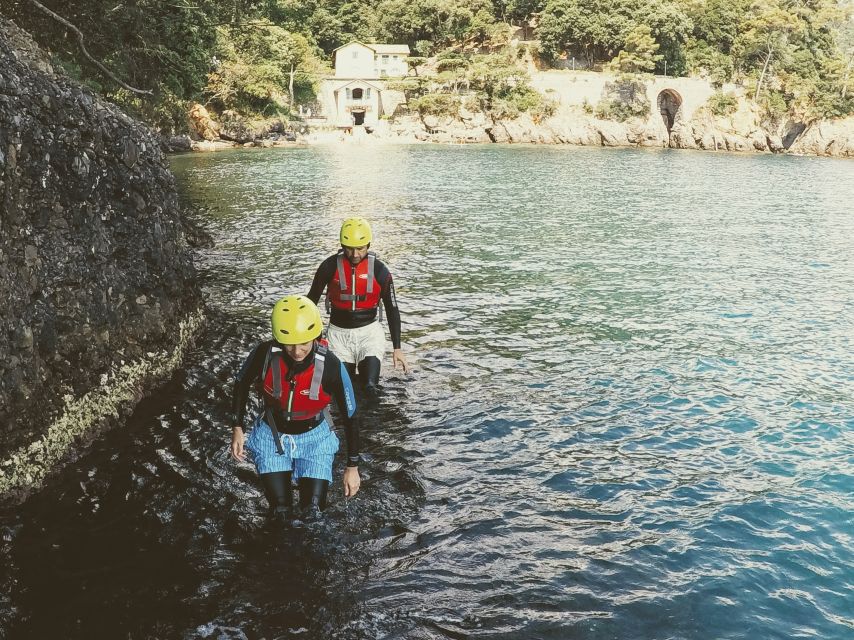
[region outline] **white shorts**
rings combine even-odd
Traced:
[[[374,356],[382,362],[386,346],[386,340],[383,328],[380,322],[376,321],[363,327],[353,328],[343,328],[330,324],[327,331],[327,337],[330,350],[343,362],[357,364],[367,357]]]

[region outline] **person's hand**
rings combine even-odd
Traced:
[[[356,495],[360,489],[361,481],[358,469],[358,467],[346,467],[344,472],[343,481],[345,497],[352,497]]]
[[[235,425],[232,432],[232,438],[230,448],[230,453],[233,458],[238,461],[245,461],[246,457],[244,446],[245,436],[241,427]]]
[[[409,373],[409,368],[408,364],[402,349],[393,349],[392,360],[393,358],[394,369],[397,370],[399,364],[404,374],[405,373]]]

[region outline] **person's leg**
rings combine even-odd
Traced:
[[[328,489],[332,479],[332,469],[334,456],[339,447],[339,442],[335,433],[330,429],[329,425],[324,422],[313,430],[298,437],[298,445],[301,455],[294,460],[294,475],[299,478],[299,506],[307,516],[315,515],[326,507]]]
[[[386,344],[384,331],[378,321],[359,329],[359,335],[357,355],[360,384],[368,397],[376,397],[382,360]]]
[[[327,333],[328,349],[334,353],[345,366],[352,380],[355,380],[357,358],[353,349],[351,332],[352,330],[340,328],[330,324]]]
[[[259,475],[267,499],[270,507],[271,514],[289,511],[293,505],[293,496],[291,488],[291,471],[281,472],[263,473]]]
[[[374,356],[369,356],[360,361],[358,368],[361,380],[364,386],[365,391],[367,396],[376,396],[378,383],[380,374],[381,364],[380,359]]]
[[[300,497],[299,504],[300,508],[304,510],[309,507],[316,507],[321,511],[325,509],[329,484],[329,480],[305,477],[299,479],[299,491]]]
[[[246,448],[252,457],[271,511],[274,515],[278,511],[286,511],[293,505],[293,497],[291,485],[291,479],[293,467],[289,449],[284,449],[284,454],[279,454],[270,427],[262,420],[258,420],[246,440]]]

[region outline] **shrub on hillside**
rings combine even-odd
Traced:
[[[627,74],[619,77],[616,81],[605,86],[602,99],[598,102],[593,113],[599,118],[623,122],[632,118],[646,118],[650,112],[650,104],[646,94],[646,84],[633,75]]]
[[[449,94],[435,93],[429,93],[409,101],[409,108],[423,117],[429,115],[439,117],[450,117],[455,118],[459,116],[459,100],[457,96]]]
[[[708,99],[707,104],[710,111],[717,116],[727,116],[733,114],[738,108],[738,99],[734,94],[717,91]]]

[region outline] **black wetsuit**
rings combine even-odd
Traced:
[[[347,445],[347,466],[357,466],[359,461],[359,419],[350,381],[342,376],[341,361],[331,352],[327,352],[321,382],[322,389],[335,400],[344,426]],[[270,340],[258,344],[249,354],[241,367],[234,384],[232,408],[234,415],[234,424],[242,429],[246,414],[246,403],[252,386],[260,381],[269,350],[277,342]],[[290,488],[291,472],[259,473],[271,508],[290,507],[293,502]],[[310,478],[300,478],[300,505],[304,507],[312,503],[323,509],[325,505],[328,482],[322,479]],[[273,411],[278,432],[295,435],[307,432],[323,422],[323,414],[308,420],[287,420],[280,414],[277,419]],[[317,348],[316,343],[311,353],[302,362],[294,362],[283,349],[282,356],[291,376],[304,371],[313,365]]]

